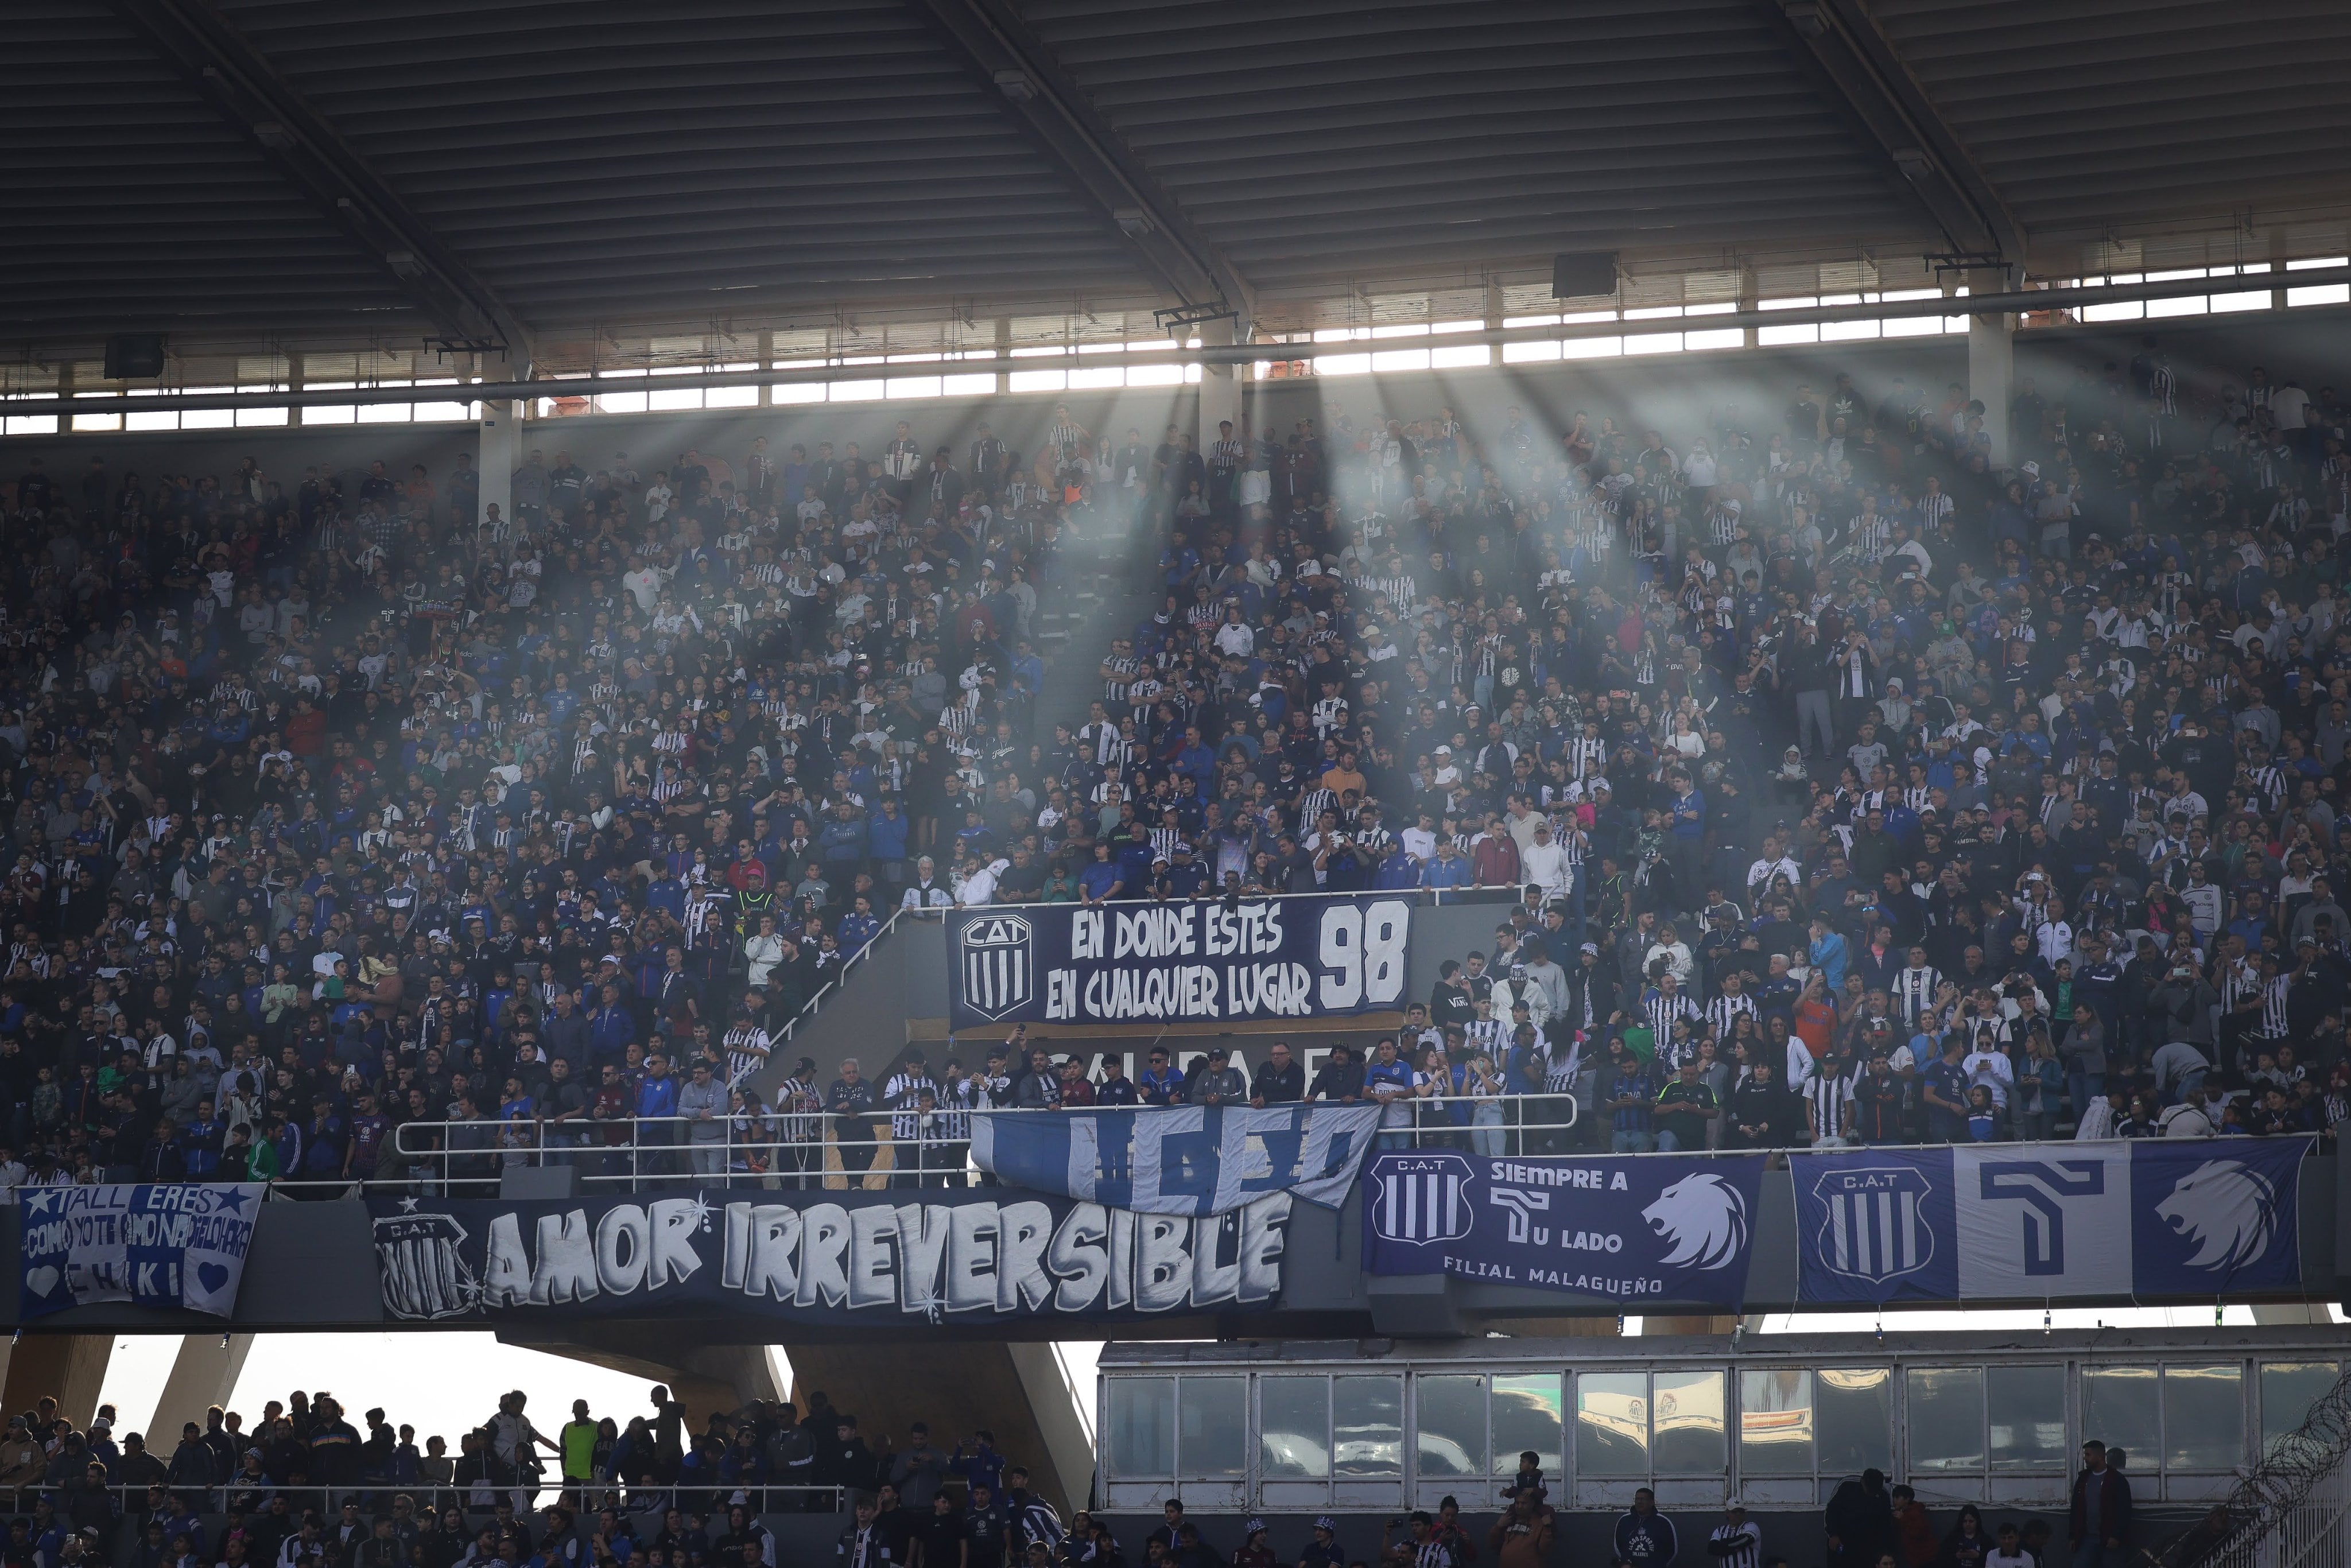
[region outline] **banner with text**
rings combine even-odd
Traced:
[[[1683,1158],[1663,1155],[1477,1159],[1458,1152],[1375,1155],[1367,1170],[1364,1207],[1365,1268],[1373,1274],[1446,1274],[1480,1283],[1524,1285],[1613,1302],[1673,1301],[1734,1307],[1743,1301],[1765,1156]]]
[[[1176,1312],[1270,1310],[1279,1300],[1291,1197],[1277,1193],[1216,1218],[1145,1215],[1050,1196],[1008,1201],[998,1192],[711,1192],[564,1201],[369,1199],[385,1314],[403,1320],[631,1317],[681,1311],[747,1312],[804,1322],[862,1324],[913,1319],[950,1323],[1043,1317],[1141,1319]]]
[[[1813,1302],[2181,1297],[2207,1299],[2236,1290],[2291,1288],[2300,1281],[2297,1176],[2312,1140],[2293,1137],[2137,1141],[1797,1154],[1791,1160],[1798,1209],[1802,1299]]]
[[[1410,900],[1389,894],[1337,894],[1217,902],[993,906],[948,913],[950,1029],[1015,1023],[1213,1022],[1342,1016],[1399,1008],[1405,985]]]
[[[224,1317],[233,1315],[256,1214],[266,1190],[262,1184],[177,1183],[154,1185],[37,1186],[20,1188],[20,1319],[28,1320],[82,1305],[126,1301],[141,1307],[189,1309]]]
[[[1089,1109],[974,1115],[971,1148],[975,1164],[1009,1185],[1148,1213],[1204,1216],[1221,1215],[1270,1193],[1284,1192],[1327,1208],[1343,1206],[1373,1145],[1381,1113],[1377,1105],[1321,1103],[1250,1107],[1245,1105]]]

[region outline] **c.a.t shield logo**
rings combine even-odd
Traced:
[[[1029,921],[1015,915],[990,915],[965,924],[960,937],[964,1005],[972,1012],[991,1019],[1000,1019],[1029,1002],[1034,988],[1033,935]]]
[[[1475,1221],[1468,1189],[1475,1172],[1468,1160],[1458,1155],[1391,1155],[1378,1161],[1373,1169],[1372,1221],[1374,1233],[1384,1240],[1410,1244],[1458,1240],[1468,1235]]]
[[[1907,1166],[1832,1169],[1819,1178],[1813,1191],[1823,1213],[1815,1239],[1817,1258],[1831,1272],[1875,1285],[1926,1269],[1935,1255],[1935,1238],[1923,1212],[1930,1185],[1923,1172]]]

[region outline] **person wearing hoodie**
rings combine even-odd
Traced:
[[[717,1081],[709,1061],[698,1060],[692,1064],[687,1082],[678,1091],[676,1113],[686,1119],[689,1155],[695,1175],[723,1179],[726,1169],[726,1144],[729,1128],[727,1086]]]

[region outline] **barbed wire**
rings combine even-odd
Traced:
[[[2226,1498],[2213,1505],[2201,1519],[2146,1554],[2155,1568],[2298,1568],[2340,1525],[2351,1502],[2351,1488],[2346,1485],[2346,1464],[2351,1460],[2351,1369],[2312,1406],[2304,1425],[2274,1443],[2241,1478]],[[2340,1554],[2326,1552],[2314,1560],[2331,1568]]]

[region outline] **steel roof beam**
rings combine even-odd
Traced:
[[[471,350],[505,352],[528,361],[529,335],[522,320],[396,194],[326,119],[288,85],[257,48],[204,0],[111,0],[114,13],[151,43],[162,58],[188,79],[227,122],[251,141],[273,168],[319,209],[358,239],[454,344]]]
[[[1059,65],[1051,52],[1004,0],[915,0],[961,57],[1003,99],[1044,152],[1061,167],[1126,239],[1152,277],[1186,306],[1223,304],[1238,313],[1244,327],[1254,317],[1255,291],[1215,246],[1200,232]]]
[[[1956,254],[2014,272],[2026,263],[2025,235],[1995,188],[1941,116],[1860,0],[1760,0],[1798,63],[1829,99],[1874,140],[1924,204]]]

